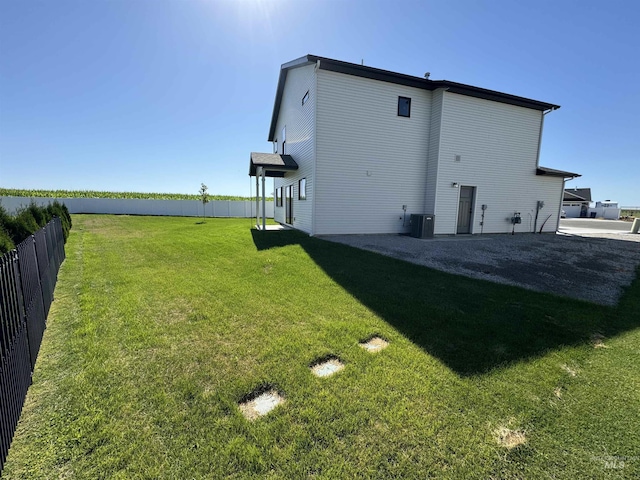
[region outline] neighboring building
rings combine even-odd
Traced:
[[[574,188],[564,189],[563,206],[562,208],[565,213],[566,218],[594,218],[617,219],[620,217],[621,210],[617,202],[606,200],[603,202],[596,202],[595,207],[591,207],[592,200],[590,188]]]
[[[585,218],[589,216],[589,208],[592,200],[590,188],[574,188],[576,187],[564,190],[563,203],[563,209],[567,218]]]
[[[573,173],[542,167],[538,163],[544,115],[560,106],[444,80],[436,81],[315,56],[308,55],[282,65],[268,138],[274,144],[273,154],[251,154],[250,175],[256,176],[256,188],[265,193],[265,177],[274,177],[275,220],[313,235],[393,233],[409,232],[409,214],[435,214],[435,234],[488,233],[511,233],[514,212],[519,212],[523,222],[515,225],[515,232],[539,231],[544,222],[544,232],[557,230],[565,179],[580,176]]]

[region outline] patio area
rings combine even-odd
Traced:
[[[640,249],[635,241],[623,241],[622,235],[633,240],[640,239],[640,235],[623,234],[607,234],[611,238],[599,238],[562,234],[532,234],[441,237],[432,239],[419,239],[401,235],[339,235],[321,237],[327,240],[344,244],[447,272],[490,281],[583,300],[604,305],[615,305],[623,292],[623,288],[631,283],[640,264]]]

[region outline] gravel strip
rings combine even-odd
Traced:
[[[399,235],[340,235],[322,236],[323,239],[371,251],[450,273],[481,279],[574,298],[605,305],[616,305],[624,288],[634,280],[636,269],[640,263],[640,235],[624,234],[602,234],[597,238],[560,234],[520,234],[515,235],[454,236],[429,239],[420,239]]]

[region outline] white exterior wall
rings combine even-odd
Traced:
[[[278,152],[282,154],[282,129],[286,126],[286,149],[284,153],[292,155],[299,167],[298,171],[286,173],[285,178],[274,178],[274,188],[283,187],[293,184],[293,227],[311,234],[313,233],[313,221],[312,217],[314,197],[315,143],[314,133],[315,129],[316,105],[317,94],[316,85],[315,64],[302,67],[294,68],[288,71],[275,132],[275,137],[278,141]],[[275,208],[275,220],[285,224],[285,188],[283,188],[283,206]],[[298,183],[301,178],[306,178],[306,200],[298,200]],[[309,99],[302,106],[302,98],[309,90]]]
[[[410,213],[424,213],[426,173],[431,113],[431,92],[420,89],[322,70],[317,73],[318,102],[317,107],[317,187],[315,194],[315,234],[370,233],[395,233],[409,230]],[[398,96],[411,97],[410,118],[397,116]],[[406,220],[403,227],[403,205],[407,205]]]
[[[509,220],[515,211],[521,213],[522,223],[516,226],[516,232],[532,232],[537,200],[543,200],[545,204],[538,217],[537,231],[550,213],[552,217],[546,222],[544,231],[554,232],[556,228],[564,183],[562,178],[536,175],[538,145],[542,115],[540,111],[457,94],[445,93],[441,128],[435,212],[435,234],[456,234],[460,188],[453,188],[452,183],[477,187],[473,208],[471,233],[480,233],[481,204],[487,205],[484,222],[484,233],[510,233],[512,228]],[[461,155],[461,162],[454,161],[455,155]]]

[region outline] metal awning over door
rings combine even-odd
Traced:
[[[251,152],[250,157],[250,167],[249,176],[257,176],[258,168],[263,168],[267,177],[283,177],[287,171],[294,171],[298,169],[298,166],[291,155],[279,154],[269,154],[265,153]]]
[[[285,173],[289,171],[294,171],[298,169],[298,166],[291,155],[279,154],[269,154],[265,153],[251,152],[250,157],[250,167],[249,176],[256,176],[256,227],[266,231],[266,200],[265,177],[284,177]],[[262,194],[260,195],[260,185],[259,178],[261,178]],[[260,196],[262,197],[262,209],[260,209]],[[260,216],[262,216],[262,220],[260,223]]]

